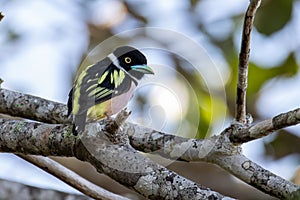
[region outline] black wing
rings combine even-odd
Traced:
[[[107,58],[87,68],[87,70],[81,73],[78,77],[73,88],[71,90],[69,94],[68,104],[68,115],[72,113],[74,117],[73,118],[73,124],[74,122],[73,131],[74,135],[76,135],[80,132],[84,130],[85,126],[87,110],[96,104],[98,104],[108,100],[115,96],[121,95],[129,90],[131,86],[132,80],[126,73],[118,68]]]
[[[132,79],[123,71],[118,68],[113,64],[112,65],[111,61],[107,58],[103,60],[92,66],[87,70],[86,74],[83,78],[79,88],[75,88],[75,93],[77,89],[81,94],[78,100],[80,107],[77,114],[87,111],[90,107],[108,100],[115,96],[121,95],[129,90],[131,86]]]

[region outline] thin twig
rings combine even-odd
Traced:
[[[16,154],[16,155],[49,173],[66,183],[80,191],[88,196],[96,199],[111,200],[128,200],[128,198],[123,197],[110,192],[106,190],[105,190],[81,177],[77,174],[51,159],[46,157],[30,155]]]
[[[111,119],[107,120],[106,123],[104,130],[108,133],[107,135],[112,142],[117,143],[128,143],[128,136],[124,134],[122,134],[123,132],[119,130],[131,113],[130,111],[128,112],[125,107],[125,109],[118,113],[114,120]]]
[[[242,37],[241,48],[239,56],[238,80],[237,86],[236,107],[236,114],[235,118],[237,122],[243,123],[247,123],[246,114],[246,95],[247,85],[248,71],[248,67],[250,51],[250,37],[253,24],[254,18],[256,11],[260,4],[260,0],[251,0],[249,6],[245,15],[243,29]]]
[[[300,123],[300,107],[296,109],[285,113],[282,113],[276,116],[271,119],[265,120],[254,125],[249,128],[249,134],[247,138],[243,138],[242,134],[237,137],[239,137],[239,141],[244,143],[256,139],[261,138],[277,130],[287,127],[296,125]]]
[[[230,136],[231,141],[235,143],[240,143],[240,144],[248,142],[256,139],[261,138],[277,130],[287,127],[299,124],[300,122],[300,108],[297,108],[297,109],[284,113],[278,115],[270,119],[265,120],[258,123],[254,125],[249,128],[245,129],[245,134],[241,134],[236,132],[233,132]]]

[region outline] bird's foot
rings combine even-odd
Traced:
[[[113,120],[112,119],[110,115],[106,112],[103,114],[106,116],[106,120],[109,121]]]
[[[126,108],[125,109],[118,113],[118,114],[115,119],[113,119],[109,117],[107,120],[105,127],[106,134],[109,139],[114,143],[116,144],[119,143],[126,143],[128,139],[127,135],[123,132],[121,127],[131,113],[131,111],[127,111]]]

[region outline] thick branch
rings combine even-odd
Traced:
[[[236,132],[235,136],[243,136],[238,130],[243,131],[235,127],[230,127],[224,131],[221,135],[215,136],[208,139],[202,140],[189,139],[163,134],[163,133],[146,128],[127,124],[125,127],[130,135],[131,144],[136,148],[142,151],[158,154],[170,159],[178,159],[188,161],[204,161],[216,164],[245,182],[266,193],[267,194],[283,199],[295,199],[300,198],[300,187],[274,174],[251,161],[244,156],[241,152],[241,148],[231,141],[230,136]],[[283,121],[291,125],[293,117],[279,117],[282,119],[291,119],[289,120],[276,121],[279,123],[283,123]],[[278,116],[287,116],[289,115],[282,114]],[[293,111],[289,113],[296,113]]]
[[[99,130],[98,124],[88,124],[86,134],[81,135],[80,139],[73,137],[70,126],[56,125],[50,125],[31,122],[25,122],[16,120],[0,119],[0,151],[16,153],[41,155],[48,156],[52,155],[65,156],[73,156],[83,161],[89,162],[96,168],[98,172],[103,173],[109,176],[120,183],[128,187],[133,189],[148,198],[155,199],[175,199],[221,199],[226,198],[220,194],[202,186],[199,186],[195,183],[161,166],[140,154],[130,146],[125,144],[119,145],[111,143],[104,132]],[[91,133],[97,133],[96,135]]]
[[[70,123],[70,121],[67,117],[67,109],[65,105],[61,104],[51,101],[38,97],[24,94],[4,89],[0,88],[0,113],[7,114],[33,120],[48,123],[57,124]]]
[[[130,143],[135,149],[148,153],[152,153],[160,155],[166,158],[175,160],[177,159],[187,161],[205,161],[208,155],[214,147],[219,136],[215,136],[207,139],[201,140],[185,138],[173,135],[171,135],[145,127],[130,123],[126,123],[123,127],[123,131],[129,135]]]
[[[246,114],[246,92],[247,88],[248,70],[248,66],[250,51],[250,37],[253,24],[254,18],[256,11],[260,4],[260,0],[251,0],[244,18],[244,23],[242,37],[241,48],[239,56],[238,78],[237,88],[236,105],[236,114],[235,118],[237,122],[243,123],[247,123]]]
[[[171,135],[138,125],[130,123],[125,123],[123,126],[123,134],[129,135],[130,143],[136,149],[146,152],[150,152],[161,155],[168,158],[189,161],[208,161],[216,164],[225,169],[231,173],[234,173],[220,162],[216,160],[230,156],[234,157],[240,155],[241,151],[240,147],[235,145],[247,140],[245,138],[261,137],[264,134],[268,134],[270,131],[285,127],[299,123],[299,109],[281,114],[274,118],[257,124],[251,127],[235,124],[224,131],[220,136],[216,136],[203,140],[189,139]],[[50,136],[39,134],[40,139],[45,138],[49,139],[48,143],[53,144],[54,149],[44,148],[49,153],[46,155],[58,154],[56,149],[63,148],[58,151],[64,150],[64,147],[74,149],[79,148],[72,143],[78,143],[78,140],[72,136],[70,128],[67,126],[54,126],[41,124],[40,130],[47,129],[44,126],[56,128],[54,129],[54,133],[51,128],[47,131]],[[6,111],[6,114],[11,114],[9,110],[5,109],[6,102],[1,97],[4,89],[0,89],[0,112]],[[26,112],[19,112],[13,111],[20,117],[26,117]],[[51,117],[51,113],[43,113],[42,108],[39,113],[39,114],[43,120],[43,114]],[[21,109],[26,110],[31,108],[31,106],[25,103]],[[65,150],[64,154],[71,156],[73,155],[72,151]],[[257,187],[259,189],[272,195],[276,194],[265,190],[263,188]],[[18,132],[22,126],[19,125],[12,129]],[[243,171],[242,165],[238,165],[241,170],[237,170],[237,173]],[[62,111],[66,111],[66,107],[60,104]],[[15,97],[14,92],[10,92],[12,100]],[[39,127],[36,125],[29,127],[29,133],[31,128]],[[293,184],[286,180],[285,184],[288,185]],[[31,146],[27,149],[25,145],[25,150],[30,151]],[[34,102],[34,97],[25,94],[25,96],[30,96]],[[117,158],[124,157],[121,153]],[[252,183],[246,181],[251,179],[244,179],[248,184]],[[57,139],[62,143],[55,143]],[[20,147],[28,143],[25,141]],[[92,144],[97,145],[96,140]],[[260,167],[261,171],[266,170]],[[33,154],[39,154],[37,151]],[[228,165],[232,165],[232,163],[227,163]],[[270,186],[266,186],[266,188],[271,188]],[[30,134],[27,138],[31,138]],[[233,158],[230,162],[234,162]],[[65,121],[65,118],[60,121]],[[17,122],[22,124],[23,122]]]
[[[1,119],[0,117],[0,151],[7,152],[20,153],[37,155],[50,156],[73,156],[77,146],[80,141],[75,137],[73,137],[71,131],[71,127],[63,125],[53,125],[38,123],[17,120]]]

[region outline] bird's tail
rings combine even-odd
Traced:
[[[84,131],[85,130],[86,118],[86,113],[86,112],[79,115],[75,115],[74,118],[73,123],[73,127],[72,131],[75,136]]]
[[[73,106],[73,89],[74,91],[73,87],[70,91],[68,96],[69,96],[67,104],[68,110],[67,116],[70,116],[72,112]]]

